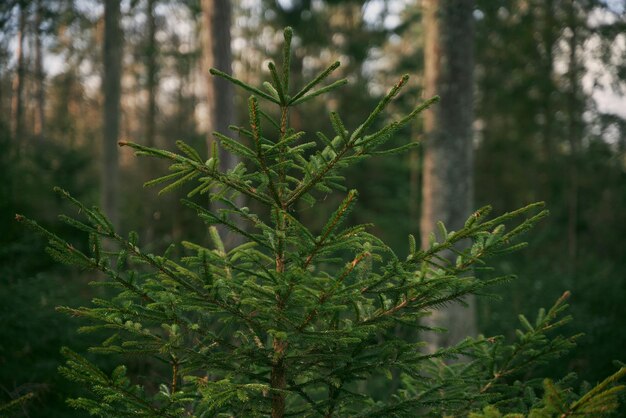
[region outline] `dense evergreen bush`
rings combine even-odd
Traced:
[[[555,359],[572,347],[577,336],[563,337],[553,332],[570,320],[565,315],[567,293],[532,322],[521,315],[517,339],[509,344],[500,337],[469,338],[454,346],[428,353],[419,336],[426,332],[445,332],[420,326],[421,318],[449,303],[461,303],[466,294],[485,294],[488,287],[510,279],[491,272],[488,278],[476,279],[473,270],[486,270],[485,259],[524,247],[515,239],[547,214],[538,203],[489,219],[489,207],[478,209],[459,231],[447,231],[442,223],[429,248],[419,249],[410,235],[408,257],[400,258],[386,244],[368,232],[368,225],[344,226],[344,221],[358,200],[358,192],[343,188],[341,170],[371,156],[399,153],[416,145],[412,142],[395,149],[384,148],[394,133],[438,100],[429,98],[406,116],[371,133],[371,125],[408,80],[405,75],[356,129],[348,130],[337,112],[329,114],[334,134],[311,137],[289,127],[289,109],[345,84],[343,79],[321,86],[339,64],[335,63],[294,94],[289,81],[291,29],[286,29],[282,72],[270,63],[271,82],[263,83],[264,91],[216,70],[210,70],[249,92],[249,126],[232,128],[236,138],[215,132],[220,148],[236,154],[243,162],[228,172],[220,171],[217,143],[208,161],[183,142],[178,143],[181,154],[123,142],[140,154],[171,161],[171,173],[146,184],[164,184],[162,193],[196,181],[188,196],[205,195],[220,206],[213,211],[184,199],[183,203],[207,224],[212,246],[184,241],[160,255],[142,251],[137,234],[120,235],[98,208],[89,208],[59,188],[59,193],[74,204],[85,221],[62,215],[63,221],[89,235],[89,251],[84,251],[21,215],[17,218],[48,237],[50,255],[64,263],[104,273],[94,284],[112,287],[117,295],[110,299],[93,299],[93,307],[64,307],[60,310],[91,321],[82,331],[106,330],[110,336],[91,351],[120,357],[149,356],[164,364],[143,380],[129,375],[122,364],[108,374],[71,349],[62,349],[68,360],[61,373],[91,390],[93,396],[69,400],[72,405],[101,417],[260,416],[452,416],[497,417],[509,412],[538,417],[608,414],[615,409],[622,386],[614,385],[626,372],[624,368],[595,387],[575,392],[571,378],[557,382],[527,377],[530,370]],[[311,230],[299,221],[299,210],[332,192],[344,194],[343,200],[319,230]],[[243,237],[243,243],[232,249],[224,247],[217,225]],[[375,390],[383,379],[393,380],[393,392],[386,397]],[[243,194],[255,211],[232,203]]]

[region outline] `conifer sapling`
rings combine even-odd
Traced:
[[[148,182],[147,186],[162,185],[161,193],[193,183],[183,204],[205,222],[212,245],[185,241],[175,245],[184,255],[145,253],[136,234],[120,235],[98,208],[88,208],[61,189],[56,190],[77,208],[83,220],[64,216],[60,219],[89,235],[89,251],[84,252],[25,217],[18,218],[49,238],[48,252],[59,261],[105,274],[107,280],[96,283],[114,288],[113,298],[93,299],[93,307],[64,307],[60,310],[90,321],[81,331],[105,330],[109,337],[91,351],[115,355],[121,361],[131,355],[148,356],[168,365],[143,386],[120,365],[108,374],[76,352],[63,348],[67,363],[60,372],[89,389],[92,395],[68,401],[74,406],[101,417],[318,416],[328,417],[496,416],[505,411],[537,416],[601,415],[616,409],[619,386],[614,383],[626,373],[624,368],[580,397],[567,384],[528,378],[530,369],[556,358],[572,347],[576,336],[567,337],[547,335],[570,319],[562,315],[567,294],[532,322],[521,316],[517,340],[509,345],[501,337],[469,339],[428,354],[418,336],[425,332],[443,332],[419,326],[421,318],[449,303],[461,303],[464,295],[485,293],[487,287],[511,278],[497,275],[480,280],[471,273],[489,257],[524,247],[514,240],[548,213],[537,203],[490,219],[488,206],[477,210],[459,231],[447,231],[442,223],[428,250],[419,250],[414,237],[409,235],[407,258],[400,258],[384,242],[368,232],[368,225],[347,225],[346,220],[358,199],[358,191],[344,189],[342,170],[369,157],[402,152],[417,145],[413,142],[391,149],[386,146],[393,135],[439,99],[429,98],[404,117],[373,130],[376,121],[409,79],[404,75],[356,129],[345,126],[338,112],[329,114],[333,132],[310,135],[290,127],[290,109],[346,84],[346,80],[326,81],[340,65],[337,61],[300,89],[290,84],[291,29],[285,29],[282,68],[269,64],[270,79],[260,89],[212,68],[210,72],[249,92],[249,124],[231,127],[233,133],[216,132],[211,156],[207,160],[184,142],[177,142],[178,153],[122,141],[139,154],[171,161],[170,174]],[[344,198],[320,230],[312,230],[299,220],[298,209],[329,193],[341,193]],[[215,226],[221,225],[244,239],[237,248],[226,249]],[[236,154],[242,162],[226,173],[219,170],[220,151]],[[206,195],[220,207],[214,211],[190,200],[196,195]],[[232,203],[242,194],[259,213]],[[453,263],[443,253],[452,251],[458,255]],[[385,383],[386,379],[397,379],[391,391]]]

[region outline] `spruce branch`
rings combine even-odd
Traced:
[[[274,82],[273,86],[277,92],[279,98],[279,102],[282,107],[287,105],[286,92],[282,82],[281,83],[280,77],[273,61],[268,63],[268,68],[272,77],[273,82]]]
[[[386,107],[389,103],[399,92],[404,85],[408,82],[409,76],[406,74],[401,77],[401,78],[390,90],[383,98],[362,124],[355,130],[350,138],[351,142],[354,141],[362,135],[365,131],[373,122],[376,118]]]
[[[320,308],[332,297],[334,293],[349,274],[352,273],[355,268],[362,260],[370,255],[369,253],[365,252],[356,256],[346,267],[336,280],[336,281],[329,290],[323,292],[318,298],[317,305],[306,315],[304,320],[297,328],[298,331],[303,331],[316,317],[319,313]]]
[[[281,206],[282,204],[277,188],[274,182],[273,176],[268,169],[261,143],[261,139],[260,112],[257,99],[253,95],[249,99],[249,114],[252,136],[256,149],[256,156],[259,162],[259,164],[265,175],[267,180],[270,193],[276,205]]]
[[[601,382],[579,399],[571,404],[566,412],[563,413],[559,418],[565,418],[578,415],[595,416],[608,415],[619,406],[618,396],[626,391],[626,385],[616,385],[616,383],[626,377],[626,368],[622,367],[616,372]]]
[[[30,392],[26,394],[21,396],[20,396],[15,399],[13,399],[7,403],[0,405],[0,414],[2,415],[13,412],[26,404],[35,397],[35,392]]]
[[[304,97],[305,94],[307,93],[325,79],[340,66],[340,61],[336,61],[323,71],[306,85],[297,93],[290,99],[289,105],[296,105],[298,100]],[[347,84],[347,80],[344,79],[337,81],[343,84]]]
[[[272,200],[267,196],[261,193],[256,189],[243,182],[238,178],[225,174],[219,172],[215,169],[207,166],[175,153],[169,151],[161,150],[126,141],[120,141],[119,146],[128,146],[138,151],[138,155],[149,155],[170,160],[193,169],[202,174],[206,175],[212,179],[261,203],[268,205],[272,205]]]
[[[273,249],[266,241],[256,236],[255,236],[241,228],[234,222],[222,218],[210,211],[188,200],[184,199],[181,202],[185,205],[195,210],[200,218],[211,224],[217,223],[223,225],[232,231],[269,250]]]
[[[515,344],[510,352],[500,366],[496,366],[496,357],[495,357],[497,346],[494,347],[493,360],[493,377],[481,386],[479,393],[486,393],[502,379],[516,373],[522,369],[527,370],[539,360],[548,356],[558,355],[564,352],[571,347],[579,335],[572,336],[567,339],[557,338],[539,350],[535,348],[540,338],[550,331],[567,323],[571,318],[567,317],[555,322],[558,315],[568,306],[564,303],[570,296],[570,292],[565,292],[555,303],[546,315],[540,312],[537,319],[537,327],[532,327],[524,317],[520,317],[522,324],[526,324],[527,330],[526,334],[518,333],[519,343]]]
[[[340,79],[326,86],[322,87],[311,93],[305,96],[301,97],[296,100],[291,99],[290,106],[295,106],[314,98],[327,93],[345,85],[349,83],[347,79]]]
[[[390,91],[381,101],[376,108],[368,117],[348,138],[347,142],[344,142],[343,147],[336,152],[335,156],[328,161],[320,168],[310,174],[309,179],[304,179],[296,188],[286,200],[284,204],[286,208],[291,207],[300,197],[319,184],[324,177],[343,160],[347,160],[349,151],[354,151],[354,157],[358,157],[371,149],[363,146],[360,150],[354,149],[358,144],[365,129],[371,125],[375,119],[398,92],[406,82],[409,76],[404,76]],[[414,109],[408,116],[401,120],[407,122],[439,100],[438,96],[435,96]],[[339,132],[346,132],[343,126],[337,116],[331,116],[335,129]],[[340,136],[347,136],[347,133]]]
[[[293,31],[291,27],[286,27],[283,32],[284,39],[283,52],[283,61],[282,83],[284,87],[286,95],[289,93],[289,82],[291,67],[291,44],[293,35]]]
[[[256,95],[276,104],[280,104],[280,101],[276,99],[270,95],[257,88],[250,85],[240,80],[235,78],[224,72],[214,68],[210,68],[210,73],[215,76],[221,77],[242,88]]]
[[[304,268],[308,267],[316,254],[324,245],[329,236],[347,215],[354,205],[358,195],[357,190],[351,190],[348,195],[323,228],[321,236],[315,243],[314,247],[311,252],[307,257],[304,264]]]

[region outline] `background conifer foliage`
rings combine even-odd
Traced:
[[[422,249],[409,234],[407,257],[401,257],[370,231],[370,224],[348,226],[345,221],[357,203],[358,191],[345,189],[343,171],[365,159],[408,151],[417,143],[390,146],[393,135],[438,101],[435,96],[414,107],[409,113],[379,127],[374,124],[406,84],[409,76],[403,76],[355,128],[344,123],[338,112],[330,112],[331,133],[300,131],[291,126],[291,109],[347,84],[345,79],[332,79],[338,61],[299,86],[290,81],[292,29],[285,30],[281,66],[268,62],[269,80],[256,87],[216,69],[210,71],[249,93],[249,121],[243,126],[230,126],[230,133],[218,131],[208,160],[184,142],[177,142],[178,153],[125,141],[119,143],[139,154],[168,161],[170,172],[145,184],[161,187],[160,194],[189,186],[182,210],[193,211],[205,223],[212,245],[188,241],[175,242],[162,255],[145,250],[137,233],[121,234],[100,210],[85,205],[60,188],[56,191],[78,210],[78,218],[63,215],[60,220],[88,236],[87,247],[72,243],[20,214],[16,217],[48,239],[47,252],[60,262],[100,273],[94,284],[111,288],[111,296],[93,298],[89,307],[63,307],[58,309],[88,322],[80,330],[106,336],[89,351],[111,355],[119,365],[109,372],[70,348],[62,349],[67,361],[60,372],[90,391],[69,401],[71,405],[100,417],[317,416],[399,417],[444,416],[498,417],[510,412],[535,417],[602,416],[615,410],[624,387],[618,382],[626,373],[623,367],[594,387],[581,386],[571,379],[541,379],[541,367],[573,348],[577,335],[561,336],[557,330],[571,319],[565,315],[567,292],[548,310],[540,310],[533,321],[522,316],[513,342],[500,337],[471,338],[427,354],[423,336],[440,330],[420,325],[434,310],[463,301],[464,296],[486,294],[491,286],[511,279],[488,267],[487,259],[525,247],[516,239],[548,214],[540,202],[489,219],[490,207],[478,208],[457,231],[448,231],[442,222]],[[340,194],[339,205],[320,227],[311,228],[302,221],[301,212],[329,194]],[[138,376],[128,373],[126,363],[139,356],[156,360],[150,375]],[[227,249],[216,227],[242,236],[240,245]],[[240,163],[224,170],[219,163],[225,152],[236,156]],[[211,211],[192,199],[196,195],[209,196]],[[380,379],[394,379],[394,384],[381,391]],[[248,206],[234,204],[243,195]]]

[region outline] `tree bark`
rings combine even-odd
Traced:
[[[210,152],[214,139],[212,133],[217,131],[227,135],[228,126],[234,123],[234,90],[231,83],[219,77],[213,77],[208,70],[213,67],[228,74],[232,74],[231,27],[232,13],[231,2],[227,0],[201,0],[203,33],[203,72],[206,78],[207,132],[207,146]],[[223,151],[220,155],[220,170],[226,171],[236,166],[238,162],[237,156]],[[232,233],[221,226],[217,228],[227,247],[232,247],[241,242],[241,237]],[[235,203],[239,206],[243,206],[243,197],[239,196]]]
[[[559,25],[555,20],[555,7],[554,0],[539,0],[536,5],[531,3],[530,7],[535,7],[538,15],[534,21],[542,22],[542,26],[538,28],[542,36],[542,60],[540,64],[545,77],[540,85],[541,95],[541,110],[543,118],[542,137],[544,152],[544,160],[551,161],[555,157],[557,145],[555,139],[554,126],[553,122],[555,109],[553,96],[556,89],[552,78],[554,70],[554,49],[558,36],[556,32]],[[554,194],[554,188],[551,184],[549,191],[550,195]]]
[[[144,140],[146,145],[150,147],[158,146],[157,141],[157,130],[156,126],[157,114],[157,108],[158,74],[159,68],[157,59],[158,57],[158,46],[156,38],[157,25],[155,11],[157,0],[147,0],[145,12],[146,18],[146,37],[143,52],[145,67],[145,87],[147,94],[147,104],[145,114],[145,123]],[[149,204],[145,204],[143,209],[145,222],[146,222],[144,232],[147,242],[153,242],[155,235],[155,223],[153,217],[153,207]],[[158,161],[152,158],[147,161],[145,168],[144,178],[149,179],[153,179],[158,176]],[[153,194],[144,196],[149,202],[152,198]]]
[[[146,116],[146,145],[152,147],[156,146],[156,117],[157,111],[156,96],[158,84],[157,44],[156,39],[156,21],[154,8],[156,4],[156,0],[148,0],[146,13],[147,19],[147,27],[148,31],[146,49],[146,87],[148,95],[148,100]]]
[[[202,20],[204,31],[203,53],[204,65],[203,71],[206,77],[208,116],[209,120],[207,142],[209,149],[213,139],[212,132],[216,131],[226,133],[229,125],[233,123],[234,116],[233,85],[222,78],[211,76],[208,71],[212,66],[228,74],[232,73],[231,33],[230,34],[232,14],[230,2],[226,0],[202,0]],[[233,166],[233,159],[223,158],[223,168],[229,168]]]
[[[36,106],[34,130],[35,137],[40,141],[44,139],[45,117],[45,74],[43,68],[43,56],[41,35],[42,27],[41,29],[43,9],[42,0],[38,0],[36,3],[36,12],[34,33],[35,39],[35,68],[36,90]]]
[[[19,23],[17,36],[16,55],[17,66],[12,85],[11,118],[11,131],[13,139],[19,142],[23,142],[24,128],[24,114],[23,103],[25,70],[24,49],[24,41],[26,26],[26,11],[23,2],[18,2]]]
[[[103,122],[103,137],[101,183],[102,208],[116,228],[119,222],[118,217],[118,176],[118,148],[117,143],[119,139],[120,115],[121,82],[123,42],[121,22],[120,0],[105,0],[104,25],[104,38],[103,59],[104,67],[102,88],[104,99]]]
[[[580,20],[575,2],[571,2],[568,7],[568,25],[571,32],[568,42],[569,50],[568,77],[569,87],[567,107],[568,119],[568,137],[570,148],[569,171],[568,204],[568,242],[569,268],[571,273],[575,273],[578,250],[578,230],[579,180],[579,172],[581,139],[583,132],[582,123],[584,107],[580,95],[582,88],[580,81],[581,69],[577,52],[579,40],[579,25]]]
[[[427,248],[429,244],[429,235],[435,231],[437,221],[442,220],[449,230],[460,230],[472,210],[473,190],[473,151],[472,138],[473,102],[473,0],[424,0],[425,60],[425,93],[427,97],[437,94],[441,96],[441,103],[425,113],[424,120],[425,133],[423,167],[422,208],[420,223],[422,248]],[[469,304],[469,309],[456,304],[436,312],[426,321],[427,325],[446,327],[450,331],[446,334],[427,333],[426,337],[431,350],[458,342],[465,337],[476,333],[476,318],[474,298],[469,296],[465,301]],[[445,255],[452,259],[453,253]]]

